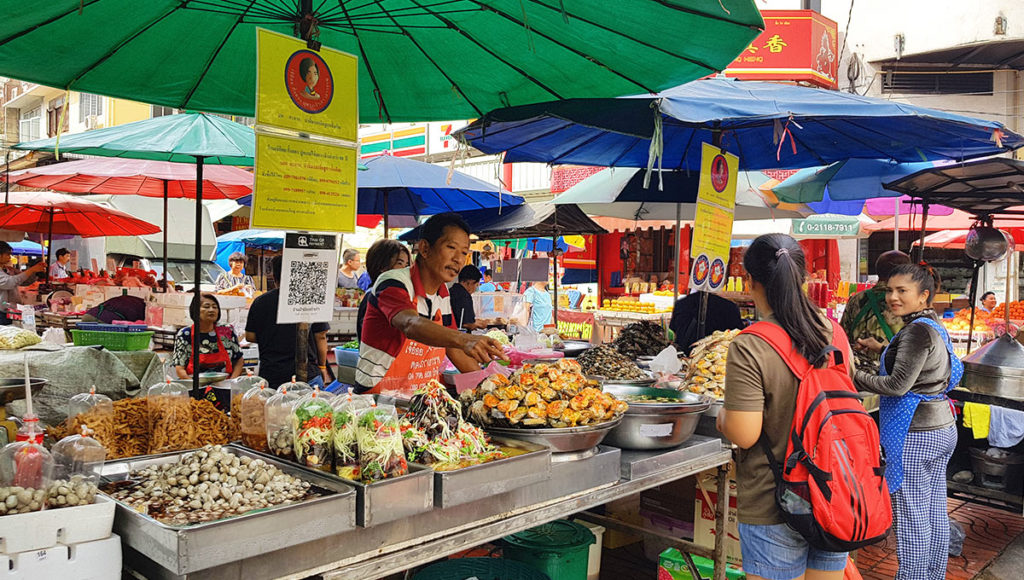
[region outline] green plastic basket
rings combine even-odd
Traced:
[[[71,332],[75,346],[85,346],[100,345],[110,350],[121,351],[135,351],[147,349],[154,333],[150,331],[142,332],[116,332],[72,329]]]
[[[549,576],[528,565],[519,562],[498,558],[459,558],[441,562],[431,565],[415,574],[412,580],[462,580],[468,578],[475,577],[481,580],[552,580]]]

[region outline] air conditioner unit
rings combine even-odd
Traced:
[[[87,130],[101,128],[103,126],[98,116],[96,115],[88,115],[85,119],[85,126]]]

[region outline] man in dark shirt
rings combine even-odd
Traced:
[[[247,318],[245,340],[259,344],[260,376],[268,381],[269,385],[273,388],[290,381],[296,373],[296,352],[297,324],[277,324],[279,293],[278,288],[256,298],[251,305]],[[310,325],[307,343],[307,380],[309,384],[323,387],[328,377],[326,369],[327,351],[327,340],[326,335],[330,325],[326,323],[314,323]],[[281,281],[282,259],[278,255],[272,262],[272,269],[275,280]]]
[[[676,346],[688,356],[693,343],[719,330],[724,331],[743,328],[744,324],[738,306],[731,301],[716,294],[708,293],[707,309],[705,321],[704,334],[700,335],[698,320],[702,292],[697,291],[681,298],[675,304],[669,326],[674,333]]]
[[[471,330],[485,328],[493,322],[485,319],[476,320],[474,303],[471,295],[479,289],[482,274],[476,267],[468,265],[463,267],[459,274],[458,282],[449,289],[450,302],[455,323],[461,330]]]

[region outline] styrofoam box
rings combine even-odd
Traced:
[[[177,307],[187,309],[190,305],[193,298],[193,293],[154,293],[149,296],[149,301],[165,307]]]
[[[116,503],[98,494],[93,505],[69,507],[0,517],[0,554],[16,554],[29,551],[50,548],[60,544],[75,544],[103,539],[111,536]]]
[[[222,310],[240,309],[244,309],[248,307],[249,299],[243,296],[217,295],[217,299]]]
[[[134,296],[147,300],[152,293],[149,288],[133,287],[114,287],[103,287],[105,298],[108,300],[118,296],[123,296],[127,290],[127,295]]]
[[[113,534],[104,539],[70,545],[62,544],[48,548],[29,551],[11,555],[0,555],[0,580],[37,580],[47,578],[62,578],[80,580],[117,580],[121,579],[122,561],[122,549],[119,535]]]
[[[163,326],[188,326],[192,324],[192,321],[189,313],[188,308],[164,306],[163,309]]]

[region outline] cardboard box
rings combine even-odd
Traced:
[[[158,305],[166,307],[175,307],[188,309],[193,298],[193,293],[154,293],[149,296],[149,301]]]
[[[192,321],[187,307],[177,307],[163,306],[163,326],[174,326],[178,327],[191,325]]]
[[[694,580],[685,562],[683,555],[676,548],[668,548],[660,554],[659,563],[658,578],[665,580]],[[693,561],[702,577],[712,578],[714,570],[714,561],[693,555]],[[726,576],[728,580],[740,580],[746,577],[741,568],[732,565],[727,565]]]
[[[651,531],[683,540],[693,541],[694,524],[692,520],[683,520],[645,511],[641,508],[640,514],[645,522],[644,527]],[[654,562],[658,562],[661,553],[673,545],[667,541],[644,537],[644,554],[647,559]]]
[[[714,547],[715,531],[715,507],[717,503],[717,470],[709,470],[698,475],[695,493],[694,520],[694,542],[698,545],[710,549]],[[736,483],[734,478],[730,478],[728,487],[729,491],[729,504],[725,528],[726,535],[725,546],[725,551],[727,562],[741,566],[742,560],[739,543],[736,491]]]
[[[693,476],[666,483],[654,488],[640,492],[640,510],[659,515],[692,523],[694,517],[695,480]]]
[[[635,494],[608,503],[603,506],[605,513],[609,516],[627,523],[643,527],[646,521],[639,515],[640,495]],[[603,548],[614,549],[641,542],[642,537],[610,529],[605,532],[603,539]]]

